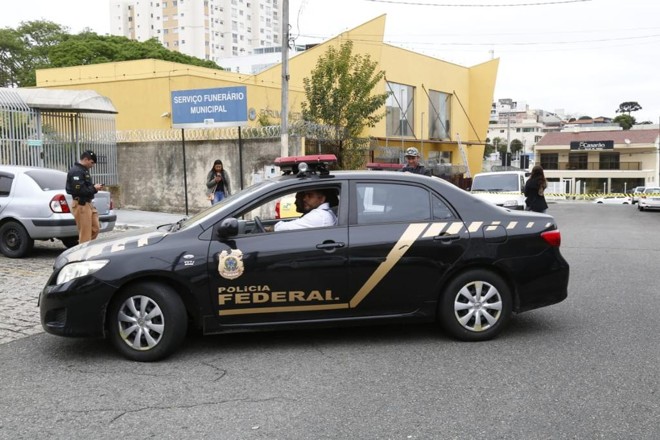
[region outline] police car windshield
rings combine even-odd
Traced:
[[[494,174],[492,175],[485,175],[475,176],[471,187],[471,191],[519,191],[518,184],[519,176],[514,174],[506,174],[500,175]]]
[[[180,222],[179,226],[176,230],[189,228],[195,226],[209,217],[214,215],[219,210],[227,206],[240,204],[244,198],[248,197],[255,191],[267,186],[275,185],[275,180],[264,180],[254,184],[227,197],[220,202],[211,206],[192,216]]]

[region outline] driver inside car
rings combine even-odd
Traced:
[[[334,226],[337,222],[337,218],[330,206],[329,200],[331,199],[331,195],[328,190],[310,190],[304,192],[302,198],[302,211],[307,213],[296,219],[288,221],[280,221],[274,225],[274,231],[283,231],[316,227]]]

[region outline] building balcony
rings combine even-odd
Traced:
[[[546,170],[578,171],[580,170],[603,171],[619,170],[626,171],[637,171],[642,170],[642,162],[630,162],[608,163],[592,162],[582,163],[561,162],[557,163],[541,163],[542,167]]]

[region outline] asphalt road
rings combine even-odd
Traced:
[[[28,335],[0,346],[0,439],[148,438],[273,439],[660,439],[660,296],[657,292],[657,263],[660,251],[660,212],[640,212],[629,206],[568,203],[549,206],[562,231],[562,252],[571,265],[569,298],[558,305],[518,315],[498,339],[485,343],[454,342],[429,325],[221,335],[209,337],[189,337],[184,348],[168,360],[153,364],[132,363],[119,357],[105,341],[66,339],[41,333]],[[0,260],[3,296],[10,281],[24,295],[34,295],[42,286],[56,252],[47,249],[28,261]]]

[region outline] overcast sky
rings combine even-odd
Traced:
[[[620,102],[637,101],[644,109],[633,114],[638,121],[649,120],[657,124],[660,117],[660,1],[655,0],[290,0],[290,22],[296,43],[320,42],[386,13],[385,42],[464,66],[476,65],[495,57],[501,59],[494,99],[509,98],[527,103],[530,107],[553,111],[561,109],[570,114],[614,117]],[[6,7],[0,15],[0,27],[16,27],[22,21],[46,19],[69,27],[71,32],[76,33],[87,27],[102,35],[109,32],[109,0],[19,0]]]

